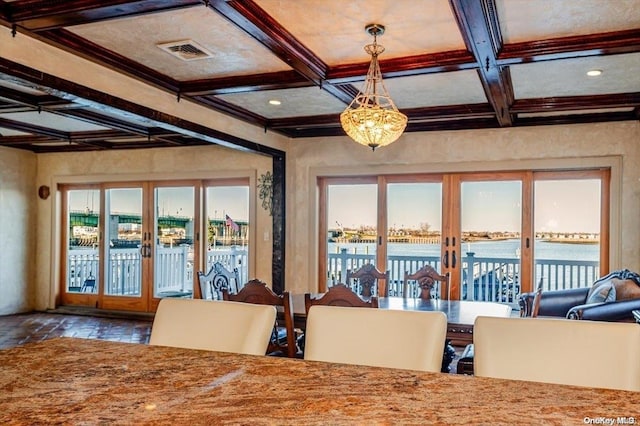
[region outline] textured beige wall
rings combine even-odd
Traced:
[[[566,126],[411,134],[406,134],[395,144],[374,153],[344,138],[292,140],[287,162],[287,229],[285,278],[287,289],[293,293],[316,289],[315,177],[319,175],[464,171],[473,170],[506,170],[541,167],[549,168],[601,164],[614,164],[614,187],[619,188],[619,193],[614,195],[612,237],[612,268],[624,267],[640,271],[640,216],[640,123],[625,122]],[[59,200],[55,195],[45,201],[37,199],[37,186],[112,180],[213,178],[252,174],[254,179],[272,167],[270,158],[257,155],[245,154],[215,146],[183,148],[37,155],[13,149],[0,149],[0,199],[1,205],[0,242],[4,248],[9,244],[16,250],[1,250],[0,260],[0,314],[52,307],[56,289],[58,245],[54,232],[58,220]],[[271,232],[271,218],[260,206],[260,201],[254,193],[256,246],[255,277],[271,277],[271,240],[264,242],[264,232]]]
[[[244,153],[212,145],[193,147],[119,151],[50,154],[38,154],[37,159],[38,171],[36,185],[50,185],[53,190],[57,184],[66,183],[116,182],[140,180],[208,179],[248,176],[255,182],[259,176],[272,168],[271,157]],[[54,307],[59,278],[60,242],[56,230],[59,222],[60,202],[59,197],[52,196],[46,203],[40,203],[37,242],[39,247],[46,248],[39,252],[37,259],[36,295],[33,307],[38,310]],[[272,224],[270,215],[262,208],[257,192],[253,191],[253,227],[251,238],[255,243],[256,252],[250,275],[270,283],[272,246],[271,237]],[[265,242],[265,233],[269,233],[269,240]]]
[[[286,272],[287,289],[292,292],[303,292],[316,289],[317,265],[316,231],[317,219],[315,210],[316,190],[315,186],[316,176],[355,174],[475,171],[509,170],[532,168],[556,168],[570,165],[575,167],[598,164],[621,164],[614,173],[614,186],[621,189],[620,194],[614,194],[612,225],[612,268],[624,267],[640,271],[640,123],[636,122],[610,123],[446,132],[412,133],[403,135],[396,143],[373,152],[369,149],[358,145],[346,138],[317,138],[292,141],[289,159],[287,188],[297,188],[287,196],[287,233],[288,237]]]
[[[37,252],[36,237],[39,231],[36,220],[36,205],[45,202],[38,199],[36,193],[36,154],[26,151],[0,147],[0,315],[29,311],[33,303],[35,290],[34,277],[34,259]]]

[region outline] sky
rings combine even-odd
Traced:
[[[600,233],[600,180],[578,180],[535,181],[534,218],[536,231]],[[521,222],[521,184],[517,181],[502,181],[498,182],[462,182],[461,223],[463,231],[519,231]],[[431,230],[441,230],[441,183],[413,183],[409,184],[390,184],[388,191],[388,225],[394,228],[419,228],[421,223],[428,223]],[[359,185],[335,185],[329,187],[328,227],[358,228],[362,225],[375,226],[377,214],[376,209],[376,184],[363,184]]]
[[[224,219],[227,214],[235,221],[249,221],[249,191],[247,186],[222,186],[207,188],[207,214],[210,219]],[[159,216],[168,215],[194,217],[194,192],[192,187],[159,187],[157,201]],[[139,188],[120,188],[111,190],[111,212],[120,213],[140,214],[142,210],[141,195],[143,191]],[[98,212],[99,208],[99,190],[78,190],[71,192],[69,205],[71,210],[82,211],[90,210]]]
[[[595,179],[577,180],[535,181],[534,216],[535,230],[539,232],[579,232],[600,233],[600,181]],[[462,182],[461,221],[463,231],[520,231],[521,185],[519,181],[499,181],[495,182]],[[440,183],[395,183],[388,186],[388,223],[391,228],[420,228],[421,224],[428,223],[430,230],[441,230],[441,211],[442,187]],[[375,227],[377,217],[376,204],[376,184],[334,185],[329,187],[328,228],[358,228],[363,225]],[[249,202],[248,187],[238,186],[208,187],[207,201],[207,215],[211,218],[223,218],[227,214],[234,220],[249,221]],[[189,188],[159,188],[158,209],[161,215],[172,215],[193,217],[193,190]],[[111,201],[112,212],[140,214],[141,208],[141,189],[117,189]],[[99,210],[99,191],[72,191],[70,205],[72,210]]]

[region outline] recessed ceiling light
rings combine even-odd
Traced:
[[[601,72],[603,71],[595,69],[593,70],[589,70],[587,73],[587,75],[591,77],[599,76],[603,73]]]
[[[269,104],[272,105],[276,105],[274,106],[281,105],[281,101],[280,101],[276,99],[271,99],[273,100],[269,100]]]

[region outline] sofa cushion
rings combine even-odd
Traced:
[[[616,300],[621,300],[640,299],[640,286],[634,281],[630,279],[617,279],[612,279],[613,284],[616,294]]]
[[[594,303],[611,302],[616,300],[616,289],[614,286],[613,280],[608,280],[604,281],[596,282],[589,291],[586,299],[586,303],[589,304]]]

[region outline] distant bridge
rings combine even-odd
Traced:
[[[77,226],[98,227],[99,221],[99,214],[94,212],[78,211],[71,211],[69,215],[69,227]],[[168,228],[186,228],[186,224],[193,219],[183,216],[176,216],[168,215],[158,217],[158,226],[163,229]],[[113,216],[118,218],[118,223],[125,224],[142,224],[142,219],[140,215],[128,213],[113,214]],[[215,227],[226,225],[226,219],[210,219],[209,224]],[[246,225],[246,222],[242,221],[235,221],[240,226]]]

